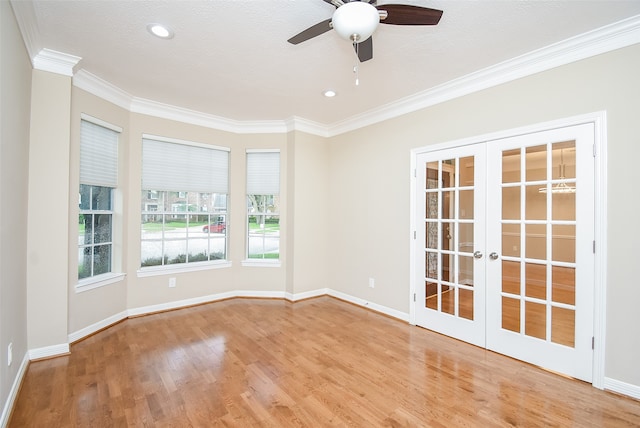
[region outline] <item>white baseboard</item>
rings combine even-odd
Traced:
[[[69,343],[73,343],[90,335],[122,320],[127,318],[129,312],[123,311],[119,313],[81,329],[68,335],[68,339]]]
[[[354,304],[366,308],[368,308],[394,318],[404,321],[409,322],[409,314],[381,305],[340,292],[330,289],[329,288],[327,294],[331,296]]]
[[[19,391],[22,380],[26,372],[29,362],[29,356],[26,352],[18,370],[15,378],[6,401],[5,402],[0,419],[0,427],[5,428],[9,422],[9,418]]]
[[[328,295],[328,288],[321,288],[323,289],[318,289],[300,293],[293,294],[286,292],[284,298],[290,301],[294,302],[302,300],[321,296]]]
[[[636,385],[605,377],[604,380],[604,389],[634,398],[640,400],[640,386]]]
[[[38,348],[28,350],[28,356],[30,360],[34,360],[59,356],[64,355],[69,353],[69,343],[64,343],[62,344],[54,345]]]

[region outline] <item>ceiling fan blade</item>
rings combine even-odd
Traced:
[[[344,1],[342,0],[323,0],[327,3],[331,4],[337,8],[338,7],[342,6],[344,3]]]
[[[360,62],[364,62],[373,59],[373,46],[372,37],[370,37],[363,42],[354,45],[356,52]]]
[[[399,25],[437,25],[444,11],[434,9],[409,5],[384,4],[384,5],[377,6],[378,9],[387,12],[387,17],[379,22],[386,24]]]
[[[289,39],[288,42],[294,44],[298,44],[305,41],[331,30],[331,18],[326,20],[312,26],[303,31]]]

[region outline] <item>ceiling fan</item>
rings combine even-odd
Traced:
[[[336,7],[332,17],[310,27],[289,39],[289,43],[298,44],[333,29],[343,38],[352,42],[360,62],[368,61],[373,58],[373,48],[372,35],[379,23],[398,25],[437,25],[444,11],[418,6],[392,4],[376,5],[377,0],[322,0]]]

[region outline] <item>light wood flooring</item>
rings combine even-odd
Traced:
[[[640,403],[458,341],[326,296],[295,303],[278,300],[236,299],[127,320],[71,346],[71,355],[29,364],[9,427],[250,427],[254,426],[277,427],[467,427],[550,426],[611,427],[640,426]]]

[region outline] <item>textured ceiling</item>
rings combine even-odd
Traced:
[[[440,9],[445,12],[439,25],[430,27],[380,25],[374,35],[374,59],[359,66],[360,86],[354,85],[355,56],[351,45],[331,31],[299,45],[291,45],[285,40],[306,28],[331,16],[335,8],[321,0],[303,0],[123,1],[91,0],[75,1],[42,0],[34,2],[36,36],[40,47],[82,57],[75,71],[83,69],[107,81],[133,96],[239,121],[280,120],[297,117],[323,124],[332,124],[493,65],[609,24],[640,14],[640,1],[592,0],[585,1],[397,0],[378,3],[410,4]],[[171,40],[156,39],[147,32],[146,25],[154,22],[166,24],[176,32]],[[338,97],[325,99],[320,92],[329,88],[337,90]]]

